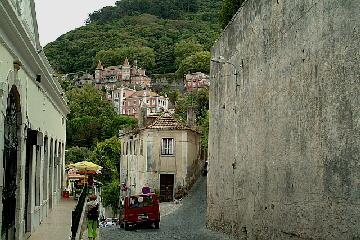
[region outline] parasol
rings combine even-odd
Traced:
[[[100,166],[94,163],[86,161],[81,161],[83,162],[79,162],[72,164],[68,165],[68,167],[76,169],[85,174],[85,178],[88,182],[89,186],[92,186],[93,184],[93,178],[91,175],[88,179],[87,174],[88,173],[101,173],[100,171],[103,167]]]
[[[68,165],[68,167],[73,168],[80,170],[89,171],[94,171],[102,169],[102,167],[94,163],[86,161],[81,161],[83,162],[79,162],[72,164]]]

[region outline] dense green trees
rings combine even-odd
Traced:
[[[221,28],[224,29],[237,11],[241,6],[244,1],[245,0],[223,0],[223,2],[220,13],[219,12],[220,18],[220,20]]]
[[[102,202],[105,207],[106,207],[110,206],[112,210],[112,213],[114,217],[118,217],[117,206],[118,208],[120,192],[119,184],[119,180],[114,180],[114,181],[110,183],[103,186],[101,196],[103,201]]]
[[[82,71],[90,73],[94,72],[97,61],[101,60],[105,66],[122,64],[126,56],[132,61],[138,59],[139,66],[146,69],[148,74],[155,73],[173,73],[179,68],[180,64],[175,46],[183,41],[196,43],[193,48],[187,47],[190,52],[181,55],[184,59],[198,51],[209,51],[214,42],[221,32],[217,16],[220,9],[221,0],[157,0],[155,5],[154,0],[123,0],[117,2],[117,6],[104,8],[91,14],[86,25],[62,35],[55,41],[45,46],[44,50],[52,66],[60,73],[69,73]]]
[[[85,161],[92,155],[92,151],[85,147],[79,147],[75,146],[75,147],[68,148],[66,152],[65,153],[65,160],[66,164],[74,163],[78,162]]]
[[[116,114],[110,102],[106,98],[103,92],[95,88],[90,84],[86,84],[81,88],[75,88],[66,92],[66,95],[69,101],[70,114],[68,114],[67,127],[67,146],[70,147],[77,146],[92,149],[97,142],[101,142],[107,139],[118,135],[119,130],[137,123],[138,120],[127,117],[120,116]]]
[[[185,122],[187,118],[187,106],[191,105],[194,107],[196,115],[196,121],[198,128],[203,134],[202,143],[202,148],[206,153],[208,145],[207,143],[209,130],[209,90],[204,88],[199,91],[195,91],[187,92],[183,97],[176,96],[176,103],[175,116],[181,121]]]
[[[140,46],[141,47],[125,47],[107,50],[102,50],[98,52],[93,59],[93,64],[94,70],[99,60],[102,62],[103,66],[115,66],[123,64],[125,58],[128,58],[130,64],[132,65],[135,59],[140,67],[144,69],[153,69],[155,66],[155,53],[154,49],[148,47],[144,47]]]
[[[97,175],[97,179],[101,181],[102,183],[106,184],[110,183],[119,179],[119,174],[121,151],[121,145],[120,141],[117,136],[112,137],[101,142],[97,143],[96,147],[95,147],[92,155],[89,159],[90,161],[103,167],[101,171],[103,174]]]

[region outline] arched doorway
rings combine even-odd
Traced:
[[[3,152],[4,181],[2,197],[2,202],[3,206],[2,217],[1,239],[9,240],[11,239],[15,239],[15,232],[16,200],[17,178],[16,180],[17,172],[17,160],[18,142],[18,118],[17,103],[14,89],[12,89],[9,94],[7,99],[7,103],[6,114],[4,121],[4,154]]]

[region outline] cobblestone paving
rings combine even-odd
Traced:
[[[162,215],[159,229],[155,229],[150,227],[146,228],[135,228],[132,230],[126,231],[118,226],[114,227],[99,228],[99,240],[116,240],[120,239],[131,240],[142,240],[146,239],[159,240],[185,239],[190,240],[234,240],[236,239],[227,235],[209,230],[205,228],[206,216],[206,177],[201,176],[191,190],[186,198],[180,204],[168,203],[161,203],[160,209]]]

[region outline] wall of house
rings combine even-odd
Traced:
[[[360,202],[360,175],[359,166],[360,126],[359,83],[360,75],[359,62],[360,1],[354,0],[314,0],[293,1],[273,0],[265,1],[247,0],[211,50],[211,58],[223,57],[232,64],[211,62],[210,119],[207,227],[228,233],[243,239],[287,239],[294,237],[309,239],[356,239],[360,237],[360,217],[358,209]],[[233,75],[236,67],[239,75]]]
[[[66,105],[66,100],[57,79],[53,77],[51,68],[42,52],[38,52],[39,46],[34,5],[34,1],[23,1],[20,11],[16,10],[17,5],[13,5],[13,1],[2,1],[0,8],[0,22],[5,23],[0,26],[0,39],[1,43],[0,48],[0,108],[2,113],[0,119],[0,198],[4,198],[3,193],[8,179],[4,179],[5,172],[10,173],[8,166],[4,166],[4,143],[7,136],[5,122],[5,117],[7,113],[8,97],[11,91],[15,93],[17,124],[17,144],[16,159],[10,159],[16,162],[16,200],[14,234],[8,237],[21,240],[27,238],[47,216],[53,206],[57,204],[61,197],[64,177],[65,144],[66,140],[66,115],[69,111]],[[7,206],[0,202],[0,228],[2,228],[2,214],[14,215],[6,210]],[[27,228],[25,229],[25,219],[27,219]],[[28,156],[25,152],[30,149]]]
[[[159,178],[159,174],[175,174],[175,186],[179,185],[183,185],[187,172],[185,171],[186,163],[186,148],[187,136],[186,131],[176,130],[163,130],[159,131],[155,130],[153,131],[149,131],[147,142],[147,145],[151,148],[148,148],[148,155],[151,155],[151,164],[148,160],[148,171],[153,171],[153,177],[156,177],[157,181],[156,186],[160,186]],[[175,142],[174,155],[168,156],[161,156],[161,144],[162,138],[174,138]]]
[[[189,131],[188,130],[187,137],[188,140],[187,145],[187,170],[186,181],[187,190],[189,190],[196,181],[201,174],[202,171],[204,166],[204,159],[201,159],[201,135],[195,132]]]
[[[178,186],[184,186],[189,189],[200,175],[203,164],[200,160],[200,135],[194,132],[183,130],[153,130],[145,129],[136,134],[129,133],[125,134],[120,137],[122,144],[122,157],[120,163],[120,181],[126,183],[129,188],[129,192],[122,192],[123,195],[128,194],[140,194],[143,186],[148,186],[155,190],[160,190],[160,174],[174,174],[174,189]],[[161,150],[161,138],[175,138],[175,146],[174,155],[168,156],[163,156],[160,154]]]

